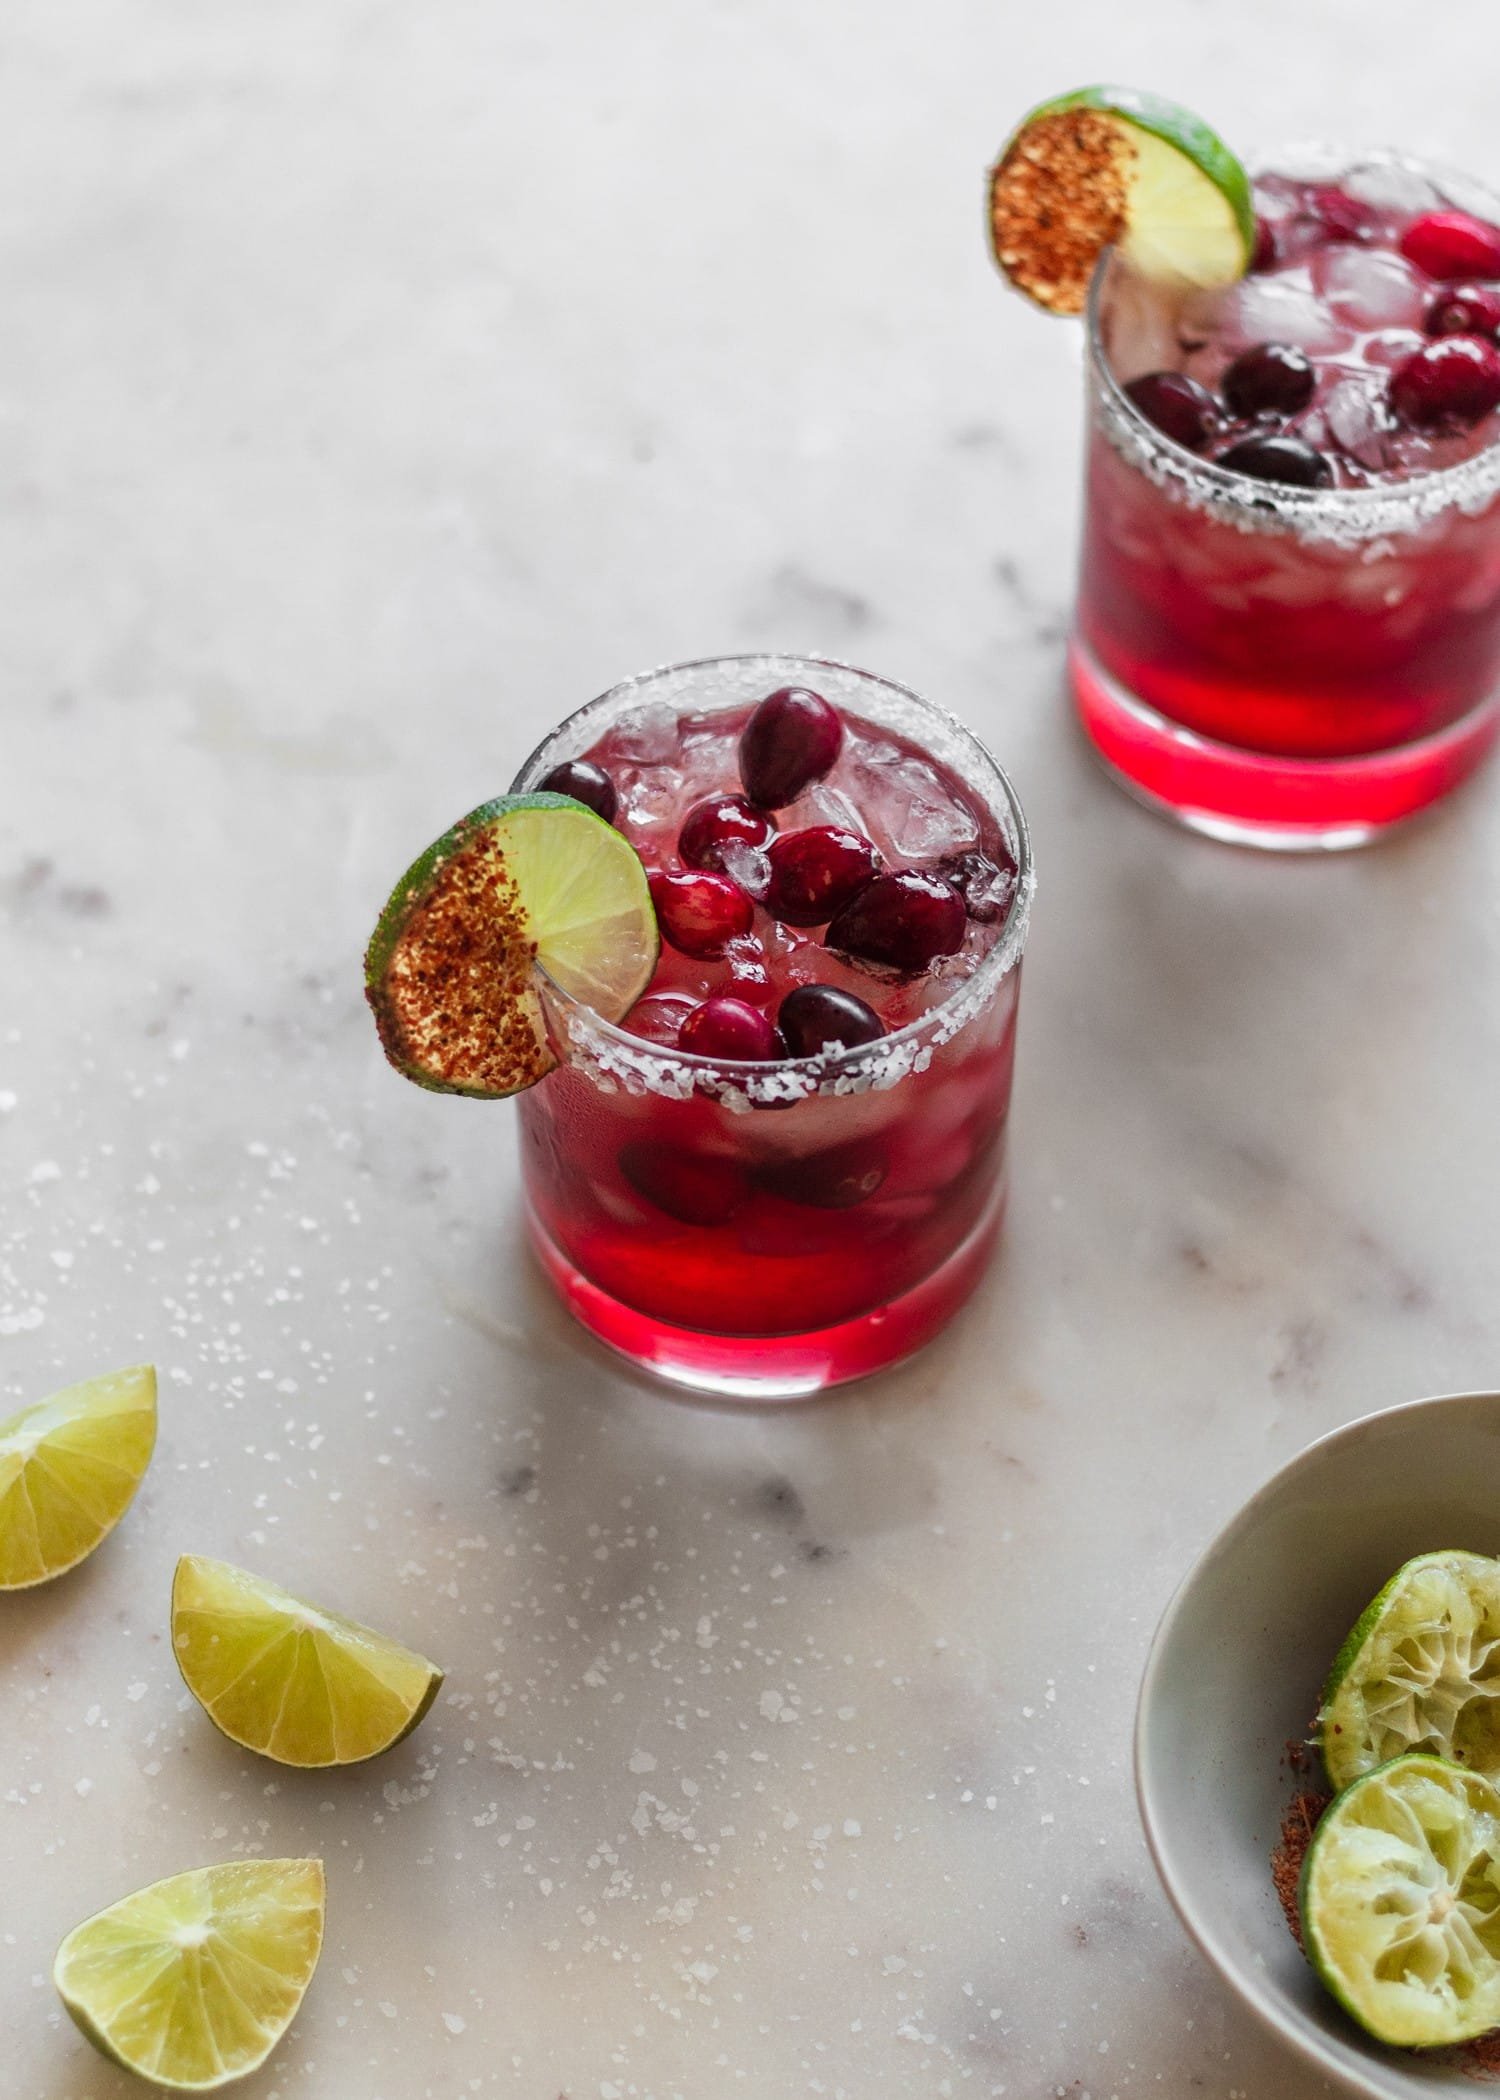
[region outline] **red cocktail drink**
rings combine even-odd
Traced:
[[[577,1317],[614,1348],[675,1382],[745,1398],[792,1398],[893,1363],[931,1337],[975,1286],[999,1221],[1020,967],[1032,882],[1024,819],[1003,774],[967,730],[905,690],[842,665],[760,656],[677,667],[621,686],[565,722],[522,769],[518,790],[549,782],[606,810],[649,867],[663,941],[656,978],[618,1027],[543,982],[543,1002],[561,1065],[521,1100],[523,1170],[536,1244],[548,1272]]]
[[[1080,715],[1097,748],[1128,787],[1192,825],[1220,836],[1277,847],[1357,844],[1441,797],[1478,765],[1500,725],[1500,233],[1486,201],[1391,155],[1258,180],[1259,245],[1253,273],[1223,293],[1175,295],[1146,284],[1108,256],[1097,274],[1090,307],[1091,416],[1086,523],[1072,668]]]

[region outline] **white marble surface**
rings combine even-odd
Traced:
[[[330,1938],[315,1991],[252,2100],[952,2095],[1307,2098],[1323,2089],[1250,2026],[1176,1929],[1140,1843],[1127,1773],[1134,1686],[1153,1621],[1187,1560],[1253,1483],[1315,1433],[1375,1405],[1497,1377],[1495,1078],[1500,1041],[1500,778],[1400,843],[1335,865],[1270,864],[1188,840],[1136,811],[1094,775],[1058,697],[1076,506],[1076,346],[993,281],[978,235],[979,171],[1014,110],[1080,75],[1117,73],[1182,94],[1243,138],[1348,127],[1500,173],[1478,4],[1415,23],[1395,1],[1022,9],[1006,0],[671,0],[393,5],[387,0],[10,0],[0,24],[0,540],[5,578],[0,793],[0,1368],[7,1405],[143,1354],[163,1369],[163,1442],[136,1512],[85,1572],[0,1611],[0,2012],[6,2100],[112,2100],[132,2089],[73,2036],[43,1978],[61,1931],[128,1887],[215,1855],[318,1848],[331,1868]],[[356,963],[375,902],[414,846],[508,775],[543,728],[620,673],[663,658],[760,645],[829,647],[949,701],[997,746],[1029,803],[1043,875],[1024,1000],[1009,1241],[973,1311],[915,1367],[833,1404],[774,1417],[697,1411],[657,1397],[579,1341],[520,1255],[510,1112],[426,1098],[388,1074],[361,1006]],[[418,1736],[374,1769],[284,1776],[223,1744],[181,1694],[164,1636],[170,1567],[184,1547],[238,1557],[412,1638],[448,1664],[448,1694]]]

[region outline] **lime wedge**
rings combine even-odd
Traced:
[[[1381,2042],[1420,2049],[1464,2041],[1500,2025],[1500,1792],[1491,1781],[1433,1757],[1415,1754],[1382,1765],[1347,1788],[1322,1816],[1303,1866],[1300,1900],[1305,1948],[1321,1980],[1358,2023]]]
[[[1394,1757],[1421,1750],[1500,1778],[1500,1562],[1467,1552],[1442,1550],[1408,1561],[1365,1610],[1341,1649],[1325,1686],[1317,1731],[1331,1784],[1337,1789]]]
[[[153,1368],[144,1365],[108,1374],[68,1387],[0,1424],[0,1591],[22,1589],[60,1576],[90,1555],[126,1513],[150,1462],[156,1437],[156,1376]]]
[[[66,2009],[84,2034],[103,2054],[128,2071],[174,2091],[212,2091],[259,2068],[291,2024],[318,1963],[324,1924],[324,1871],[318,1859],[242,1860],[180,1874],[134,1893],[76,1927],[61,1943],[52,1976]]]
[[[443,1681],[443,1671],[425,1658],[351,1620],[302,1601],[270,1582],[224,1562],[186,1554],[178,1561],[172,1595],[172,1641],[185,1684],[223,1733],[246,1748],[301,1769],[349,1764],[373,1757],[406,1737],[426,1715]]]
[[[1029,112],[1005,147],[990,176],[990,235],[995,259],[1012,282],[1050,312],[1074,315],[1082,310],[1095,264],[1104,248],[1114,246],[1144,276],[1165,284],[1213,288],[1243,277],[1254,250],[1255,226],[1249,179],[1239,161],[1199,117],[1162,98],[1114,86],[1093,86],[1049,101]]]
[[[536,793],[491,801],[466,816],[423,854],[397,885],[377,925],[366,955],[366,988],[387,1056],[403,1075],[428,1089],[496,1099],[531,1086],[553,1066],[532,966],[538,962],[561,988],[610,1021],[621,1019],[650,982],[660,945],[644,867],[625,838],[581,803],[557,794]]]

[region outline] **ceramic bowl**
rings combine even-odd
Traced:
[[[1403,1561],[1423,1551],[1451,1546],[1500,1555],[1500,1393],[1436,1397],[1368,1416],[1315,1443],[1266,1484],[1230,1522],[1190,1572],[1165,1612],[1146,1666],[1137,1718],[1135,1775],[1146,1835],[1161,1878],[1189,1934],[1235,1992],[1287,2044],[1346,2090],[1387,2100],[1430,2100],[1446,2092],[1472,2100],[1478,2088],[1459,2061],[1385,2049],[1364,2035],[1323,1990],[1290,1936],[1272,1886],[1269,1862],[1294,1784],[1282,1762],[1288,1742],[1307,1738],[1327,1669],[1362,1609]]]

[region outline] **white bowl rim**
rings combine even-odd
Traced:
[[[1240,1534],[1307,1463],[1340,1443],[1357,1441],[1379,1424],[1464,1402],[1500,1402],[1500,1390],[1476,1389],[1427,1396],[1369,1412],[1312,1440],[1263,1482],[1223,1525],[1188,1568],[1171,1595],[1155,1631],[1143,1671],[1135,1718],[1133,1768],[1137,1803],[1149,1853],[1163,1887],[1187,1935],[1243,2005],[1280,2040],[1325,2076],[1365,2100],[1385,2100],[1381,2090],[1331,2053],[1320,2038],[1290,2018],[1273,1990],[1250,1977],[1219,1943],[1212,1923],[1201,1916],[1176,1882],[1167,1864],[1167,1844],[1160,1818],[1152,1802],[1146,1776],[1152,1715],[1164,1659],[1185,1601],[1203,1573],[1237,1542]]]

